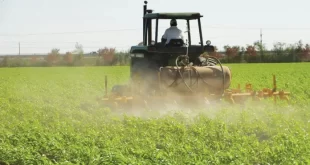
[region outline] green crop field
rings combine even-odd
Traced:
[[[145,111],[142,116],[131,116],[119,113],[113,113],[107,108],[102,107],[97,103],[96,98],[104,95],[104,75],[108,75],[109,81],[108,87],[128,81],[129,67],[63,67],[29,68],[0,68],[0,164],[162,164],[203,164],[310,164],[310,114],[309,110],[310,92],[310,65],[305,63],[293,64],[229,64],[232,70],[232,87],[237,87],[238,82],[242,86],[248,82],[252,83],[255,89],[260,89],[266,87],[272,87],[272,74],[276,74],[277,78],[278,89],[283,89],[292,93],[290,106],[280,101],[276,107],[271,100],[258,103],[248,103],[244,106],[213,106],[190,112],[172,111],[164,115],[150,111]]]

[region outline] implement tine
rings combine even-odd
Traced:
[[[282,90],[281,91],[277,91],[276,77],[277,76],[273,75],[273,85],[272,89],[269,88],[265,88],[257,92],[252,89],[252,84],[248,83],[246,84],[245,88],[245,92],[241,92],[239,83],[237,89],[232,89],[231,91],[233,92],[229,93],[226,93],[226,97],[229,98],[230,98],[230,100],[235,100],[235,101],[240,98],[252,97],[254,101],[255,100],[260,100],[264,98],[273,98],[274,103],[276,104],[278,100],[286,100],[289,104],[289,98],[290,92],[286,92]],[[229,101],[231,102],[233,101]]]

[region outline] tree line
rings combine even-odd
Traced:
[[[223,63],[278,63],[301,62],[310,62],[310,44],[304,44],[301,40],[293,44],[288,44],[281,42],[276,42],[270,50],[266,49],[266,45],[259,43],[261,42],[256,42],[251,45],[247,45],[246,47],[234,46],[230,46],[228,45],[224,46],[224,52],[221,53],[217,52],[211,54],[219,58],[220,58]]]
[[[56,48],[51,50],[47,55],[42,58],[42,56],[37,56],[33,55],[26,58],[15,57],[5,56],[2,60],[0,64],[1,67],[17,67],[52,66],[105,66],[126,65],[130,65],[130,56],[129,51],[122,52],[118,51],[114,48],[105,47],[95,52],[85,54],[83,50],[82,46],[77,44],[75,50],[71,52],[67,52],[64,54],[59,53],[60,50]],[[274,44],[272,49],[267,50],[265,45],[261,44],[260,42],[256,42],[250,45],[243,47],[235,45],[232,46],[228,45],[224,46],[222,51],[218,51],[218,47],[214,53],[209,53],[209,55],[217,57],[223,63],[267,63],[310,62],[310,44],[305,44],[301,41],[299,41],[294,44],[288,44],[280,42]]]

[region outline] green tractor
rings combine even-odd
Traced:
[[[184,12],[180,13],[153,13],[153,11],[147,8],[147,1],[144,1],[143,12],[143,41],[138,45],[131,47],[130,52],[131,56],[130,73],[130,83],[127,85],[114,85],[109,95],[107,91],[107,76],[105,83],[105,96],[100,99],[106,106],[129,109],[140,107],[152,107],[161,108],[170,103],[177,104],[181,106],[186,106],[195,107],[204,106],[214,100],[217,101],[223,98],[234,104],[239,97],[257,96],[249,88],[247,93],[240,94],[240,89],[232,90],[227,90],[231,82],[231,70],[226,66],[222,66],[218,59],[209,55],[216,50],[209,40],[204,43],[201,25],[201,19],[203,16],[199,13]],[[187,34],[187,39],[172,39],[168,42],[159,36],[159,24],[161,20],[180,20],[186,22],[187,28],[184,34]],[[192,39],[192,31],[190,27],[194,24],[198,25],[199,40],[199,44],[193,44]],[[152,29],[155,22],[155,29],[153,33]]]

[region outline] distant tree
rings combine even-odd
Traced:
[[[33,63],[37,62],[37,57],[36,56],[32,56],[31,59],[31,63]]]
[[[259,62],[257,58],[257,51],[255,45],[247,45],[245,52],[245,60],[248,62]]]
[[[114,48],[110,48],[106,47],[102,49],[100,49],[98,50],[99,58],[99,59],[103,60],[103,64],[106,65],[113,65],[117,62],[117,58],[115,53],[116,51],[116,49]]]
[[[304,45],[302,41],[300,40],[295,44],[296,46],[295,52],[294,56],[295,54],[294,58],[296,59],[297,58],[298,60],[293,60],[297,62],[304,61],[308,61],[309,59],[309,44]]]
[[[308,44],[306,44],[304,48],[302,50],[302,55],[301,53],[300,57],[302,61],[306,61],[310,62],[310,45]]]
[[[241,61],[241,57],[239,53],[240,49],[240,47],[238,46],[232,46],[232,47],[228,45],[225,45],[224,47],[225,53],[227,57],[228,62],[239,62]]]
[[[9,57],[7,56],[5,56],[1,62],[1,66],[4,67],[8,67],[9,65]]]
[[[83,46],[81,44],[77,43],[75,45],[75,51],[74,49],[73,54],[83,54],[84,53]]]
[[[30,65],[36,65],[36,64],[38,60],[37,61],[37,56],[35,55],[33,56],[32,56],[30,61]]]
[[[64,61],[67,62],[65,63],[69,65],[73,64],[73,54],[70,52],[66,52],[66,54],[64,56]]]
[[[254,46],[256,51],[259,52],[259,56],[258,60],[260,60],[257,62],[263,62],[264,60],[266,50],[267,50],[265,45],[259,41],[255,41],[257,42],[254,42]]]
[[[286,46],[287,44],[282,42],[278,42],[273,45],[273,49],[272,49],[274,53],[274,62],[284,62],[285,55],[286,56],[288,55],[286,51]]]
[[[75,45],[75,50],[71,53],[75,55],[75,59],[76,61],[80,61],[83,57],[84,53],[83,46],[81,44],[77,43]]]
[[[54,48],[54,50],[53,48],[49,54],[48,52],[47,59],[48,64],[55,64],[59,59],[60,53],[59,52],[60,50],[56,48]]]

